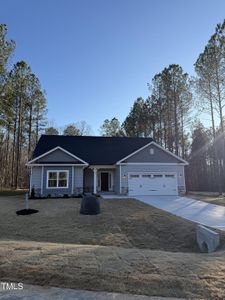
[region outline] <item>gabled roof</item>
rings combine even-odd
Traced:
[[[119,161],[118,160],[117,164],[123,163],[122,162],[129,158],[133,156],[147,147],[151,145],[155,145],[153,146],[157,147],[165,152],[175,158],[182,163],[186,165],[188,165],[188,162],[183,159],[175,154],[169,151],[158,144],[152,140],[151,142],[145,145],[132,153],[131,153],[127,156],[123,158]]]
[[[35,149],[33,154],[32,161],[36,158],[50,151],[55,148],[59,147],[67,151],[82,160],[92,165],[110,165],[116,163],[125,157],[143,147],[153,141],[151,138],[141,138],[119,137],[106,137],[84,136],[73,136],[51,135],[42,135]]]
[[[63,151],[65,153],[73,158],[77,159],[79,161],[84,164],[88,164],[88,163],[84,161],[75,155],[71,153],[65,149],[59,146],[55,146],[57,147],[50,149],[50,150],[39,155],[35,157],[33,157],[33,159],[28,162],[31,163],[32,163],[39,159],[40,159],[45,156],[57,150]]]

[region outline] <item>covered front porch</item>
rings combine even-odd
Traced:
[[[97,193],[103,193],[108,194],[115,193],[115,167],[113,166],[89,166],[88,168],[84,169],[84,192]]]

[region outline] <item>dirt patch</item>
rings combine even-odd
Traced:
[[[22,197],[10,197],[6,198],[1,198],[0,221],[0,240],[21,240],[47,242],[75,244],[82,244],[112,246],[117,246],[127,248],[140,248],[160,250],[176,252],[199,252],[196,240],[196,225],[193,223],[167,213],[136,200],[130,199],[100,200],[101,204],[101,214],[92,216],[84,215],[80,215],[79,211],[80,207],[80,199],[54,199],[30,200],[30,208],[39,210],[38,214],[23,216],[18,216],[14,213],[20,209],[24,208],[24,202]],[[220,235],[224,244],[225,241],[225,234]]]
[[[178,297],[192,299],[223,299],[225,296],[225,252],[221,251],[211,254],[179,253],[132,248],[133,249],[126,249],[119,247],[110,247],[87,245],[68,245],[33,242],[14,242],[0,241],[0,276],[1,280],[19,282],[49,286],[67,287],[79,289],[139,294],[170,297]]]
[[[187,197],[197,200],[198,200],[209,203],[217,205],[225,206],[225,197],[223,196],[213,196],[197,195],[187,195]]]

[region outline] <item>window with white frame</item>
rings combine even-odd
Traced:
[[[51,171],[47,171],[47,188],[68,188],[68,177],[69,171],[67,170],[62,170],[58,171],[52,170]]]

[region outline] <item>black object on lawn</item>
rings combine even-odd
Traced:
[[[100,213],[100,203],[98,198],[92,195],[86,195],[84,196],[83,196],[81,204],[80,213],[81,214],[91,215],[95,215]]]
[[[28,215],[33,214],[38,212],[38,210],[32,209],[29,208],[29,200],[28,193],[26,193],[25,196],[25,209],[24,209],[17,211],[16,212],[17,215]]]
[[[28,215],[33,214],[38,212],[38,210],[32,209],[23,209],[15,212],[17,213],[15,214],[20,215]]]

